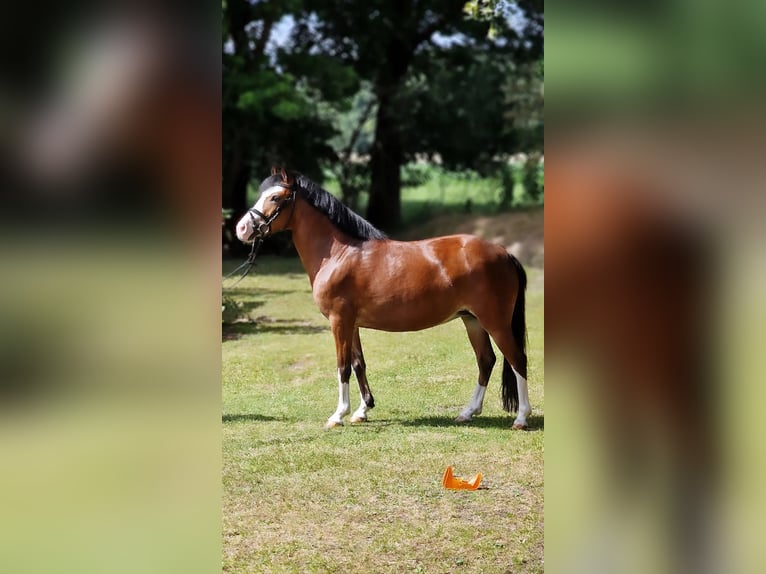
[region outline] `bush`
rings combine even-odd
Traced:
[[[242,306],[231,297],[223,294],[222,301],[222,324],[232,324],[242,319],[249,318]]]
[[[544,173],[544,167],[542,159],[537,153],[527,155],[521,153],[500,169],[500,177],[502,187],[500,201],[501,207],[513,208],[543,205]]]
[[[544,203],[544,158],[541,157],[537,165],[537,182],[539,197],[539,202],[540,204]]]
[[[401,173],[401,188],[412,187],[418,187],[424,185],[429,182],[432,178],[435,168],[429,164],[423,163],[409,163],[402,166]]]

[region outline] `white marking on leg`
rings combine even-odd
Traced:
[[[342,425],[343,423],[343,417],[350,412],[349,389],[349,385],[348,381],[344,382],[342,380],[341,371],[339,368],[338,373],[339,396],[337,408],[334,414],[328,419],[327,423],[329,426]]]
[[[359,407],[355,410],[352,416],[352,422],[357,422],[366,421],[367,417],[366,413],[368,409],[366,404],[363,399],[361,399]]]
[[[487,387],[477,383],[471,400],[467,406],[463,410],[457,418],[457,421],[462,422],[470,421],[474,415],[478,415],[482,413],[483,402]]]
[[[531,413],[531,407],[529,402],[528,387],[527,380],[517,372],[513,366],[512,368],[516,377],[519,400],[519,404],[517,416],[514,421],[514,425],[528,426],[526,419]]]

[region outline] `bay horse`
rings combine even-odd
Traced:
[[[375,403],[366,376],[366,366],[359,333],[360,328],[397,332],[424,330],[458,318],[463,321],[478,364],[479,376],[472,397],[455,419],[465,423],[481,413],[486,390],[496,358],[489,337],[493,338],[503,355],[502,390],[503,407],[508,413],[517,412],[512,428],[525,429],[531,410],[528,397],[525,304],[526,274],[522,264],[501,246],[471,235],[456,235],[411,242],[393,241],[343,204],[328,192],[301,174],[272,169],[272,174],[261,183],[257,202],[239,221],[236,227],[238,239],[248,244],[282,230],[291,230],[294,244],[310,281],[314,300],[322,314],[329,320],[336,347],[339,394],[337,408],[327,421],[326,428],[342,425],[344,417],[350,412],[349,381],[353,370],[359,386],[361,401],[350,422],[364,422]]]

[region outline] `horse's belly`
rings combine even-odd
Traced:
[[[386,331],[418,331],[439,325],[458,317],[461,308],[453,302],[440,304],[433,301],[423,300],[415,303],[405,304],[387,304],[367,307],[358,310],[357,319],[357,326],[367,328]]]

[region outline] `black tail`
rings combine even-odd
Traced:
[[[527,334],[525,312],[525,295],[527,284],[527,278],[525,270],[517,258],[509,254],[509,261],[516,271],[519,279],[519,287],[513,312],[511,324],[512,334],[520,352],[521,358],[517,361],[519,364],[514,365],[521,376],[527,378],[527,359],[526,354]],[[510,413],[517,411],[519,401],[517,383],[516,379],[508,359],[504,357],[502,376],[502,393],[503,409]]]

